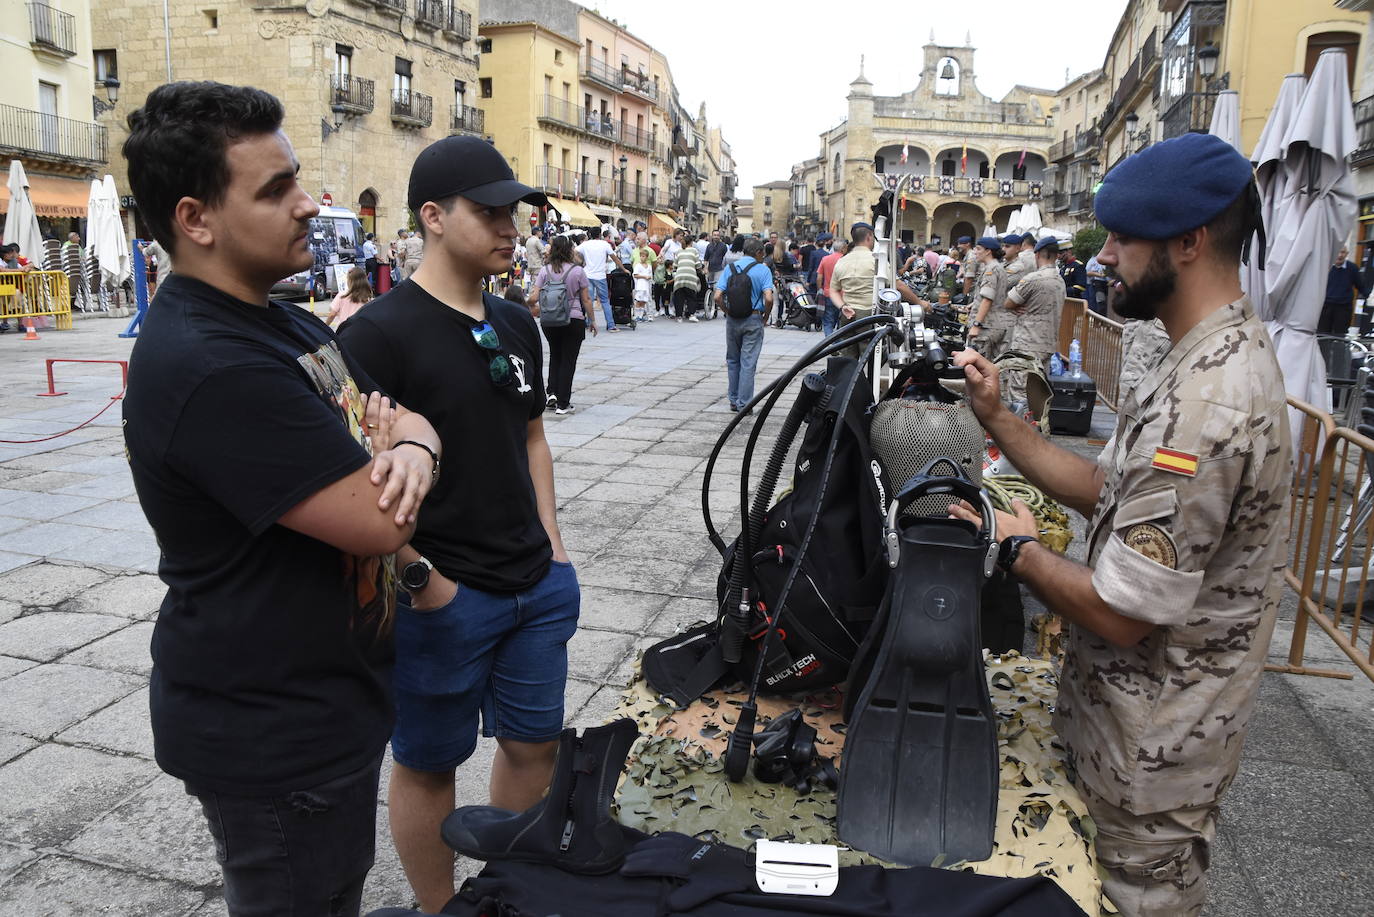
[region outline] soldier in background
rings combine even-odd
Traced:
[[[1056,266],[1058,247],[1055,237],[1049,237],[1036,244],[1032,257],[1036,258],[1037,270],[1023,276],[1007,294],[1007,308],[1012,314],[1012,326],[1008,334],[1008,349],[1022,352],[1040,362],[1043,371],[1048,378],[1050,356],[1056,350],[1060,313],[1065,297],[1065,288]],[[1017,372],[1007,376],[1007,400],[1009,404],[1025,401],[1025,373]]]
[[[1013,318],[1005,306],[1009,282],[1002,260],[1003,254],[1000,240],[995,237],[982,237],[972,250],[980,265],[980,285],[977,289],[968,334],[969,346],[993,361],[1004,352],[1007,333]]]
[[[1001,406],[996,367],[967,349],[959,355],[973,409],[1008,458],[1045,492],[1090,518],[1087,567],[1055,554],[1037,543],[1035,520],[1023,504],[1014,515],[998,513],[999,566],[1017,575],[1070,624],[1055,724],[1097,831],[1096,848],[1107,895],[1126,917],[1180,917],[1200,914],[1221,797],[1237,771],[1281,595],[1292,450],[1282,378],[1269,338],[1239,286],[1239,264],[1260,220],[1250,162],[1215,135],[1189,134],[1148,147],[1111,171],[1096,198],[1097,217],[1111,235],[1098,258],[1116,282],[1116,308],[1129,319],[1161,319],[1172,346],[1124,392],[1116,432],[1095,464],[1052,444]],[[955,505],[952,514],[977,521],[970,506]]]

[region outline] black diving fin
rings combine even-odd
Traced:
[[[997,560],[993,508],[977,487],[961,477],[929,477],[929,467],[905,485],[889,511],[886,545],[893,570],[881,611],[856,659],[849,691],[848,725],[840,768],[837,833],[846,844],[891,862],[913,866],[983,860],[991,854],[997,807],[999,769],[996,725],[984,672],[979,631],[979,598]],[[944,493],[982,509],[984,529],[958,519],[900,516],[902,510],[920,496]]]

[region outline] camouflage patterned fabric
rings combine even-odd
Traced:
[[[1148,369],[1159,364],[1173,344],[1159,319],[1149,321],[1127,320],[1122,328],[1122,361],[1119,379],[1119,390],[1123,398],[1132,389],[1136,387]]]
[[[1106,481],[1089,529],[1088,544],[1093,586],[1107,604],[1121,614],[1157,625],[1141,643],[1122,649],[1082,628],[1070,627],[1056,727],[1083,782],[1112,805],[1140,815],[1215,804],[1235,775],[1276,615],[1286,543],[1285,514],[1291,475],[1291,447],[1282,379],[1269,337],[1244,298],[1214,311],[1195,326],[1125,394],[1115,433],[1098,459]]]
[[[1010,284],[1004,265],[1000,262],[993,261],[985,265],[974,293],[972,314],[976,316],[983,298],[992,302],[983,321],[983,327],[970,344],[973,348],[990,359],[995,359],[1007,349],[1007,338],[1013,322],[1013,315],[1005,306],[1007,292]]]
[[[615,716],[628,716],[638,721],[641,733],[618,793],[618,818],[622,824],[649,832],[669,829],[746,847],[758,838],[834,844],[835,795],[823,787],[805,795],[781,785],[761,783],[750,774],[741,784],[729,783],[720,758],[744,693],[712,692],[682,711],[663,703],[638,676],[627,688]],[[1067,778],[1063,754],[1050,725],[1059,684],[1051,664],[1010,653],[987,658],[986,672],[998,721],[1001,780],[994,852],[988,861],[944,865],[988,875],[1019,877],[1041,873],[1054,879],[1092,917],[1116,912],[1102,896],[1093,847],[1096,830],[1082,799]],[[760,698],[760,725],[800,704],[806,721],[816,728],[819,754],[830,758],[842,754],[844,735],[839,695],[832,693],[800,699]],[[859,851],[841,850],[841,865],[881,862]]]

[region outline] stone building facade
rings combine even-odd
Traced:
[[[355,210],[367,229],[389,239],[410,220],[405,198],[410,168],[417,154],[431,142],[453,133],[486,134],[477,73],[476,0],[258,0],[253,4],[222,4],[215,10],[189,0],[166,0],[166,19],[163,0],[97,0],[91,16],[97,46],[116,59],[122,87],[117,108],[100,117],[111,133],[110,170],[122,192],[127,190],[125,165],[117,151],[127,133],[125,118],[155,87],[170,80],[209,80],[257,86],[278,96],[287,108],[284,129],[301,164],[300,183],[317,199],[327,193],[336,205]],[[128,229],[144,236],[134,205]]]
[[[1043,202],[1048,152],[1053,139],[1050,115],[1054,93],[1029,87],[1017,87],[999,102],[983,94],[975,85],[975,49],[971,46],[938,45],[933,40],[923,48],[922,68],[916,88],[899,96],[874,96],[872,83],[861,74],[849,87],[847,119],[821,136],[818,168],[801,170],[812,175],[799,199],[816,226],[836,227],[844,233],[854,221],[868,220],[881,191],[876,176],[910,176],[905,210],[898,210],[903,239],[947,245],[962,235],[978,236],[988,224],[1004,228],[1011,212],[1029,202]],[[761,225],[757,191],[754,225]]]

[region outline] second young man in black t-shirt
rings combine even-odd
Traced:
[[[412,277],[353,316],[339,332],[346,349],[387,392],[432,419],[447,450],[444,476],[430,495],[411,543],[399,555],[409,602],[402,605],[397,618],[396,717],[389,805],[393,836],[406,874],[423,909],[437,913],[454,893],[454,856],[440,838],[440,823],[455,808],[454,770],[475,751],[478,726],[499,742],[490,780],[490,803],[517,812],[536,804],[548,786],[563,720],[568,641],[576,630],[580,601],[579,586],[557,530],[551,453],[543,431],[542,355],[537,325],[526,309],[482,292],[482,278],[510,270],[516,241],[515,202],[545,205],[544,195],[518,182],[498,151],[479,137],[450,137],[432,144],[416,159],[407,198],[425,242],[424,261]]]

